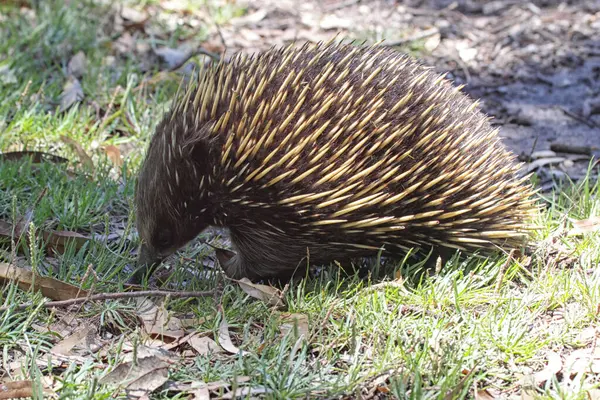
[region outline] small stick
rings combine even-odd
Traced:
[[[388,42],[383,44],[391,47],[405,44],[413,42],[419,40],[424,39],[439,33],[438,28],[431,28],[426,30],[419,32],[411,36],[393,41]]]
[[[199,48],[191,52],[177,64],[169,68],[170,72],[174,71],[180,68],[192,58],[198,55],[205,55],[213,59],[213,60],[218,62],[220,60],[220,56],[217,54],[209,51],[202,48]]]
[[[42,306],[45,308],[53,308],[64,307],[72,305],[84,303],[88,301],[96,301],[120,299],[138,298],[143,297],[160,297],[183,298],[206,297],[214,295],[214,291],[186,291],[176,292],[160,290],[150,290],[148,291],[130,292],[104,293],[93,295],[87,297],[58,301],[51,301],[45,302]],[[26,304],[21,304],[15,307],[16,310],[22,310],[26,309],[32,305],[30,302]],[[11,307],[0,307],[0,312],[7,311]]]
[[[587,119],[580,115],[560,106],[557,106],[563,113],[572,118],[586,125],[591,128],[599,127],[594,121]]]
[[[559,143],[553,143],[550,145],[550,149],[555,152],[586,155],[590,156],[595,148],[591,146],[575,146],[567,144]]]
[[[513,259],[516,249],[512,249],[510,252],[506,261],[501,267],[497,278],[495,287],[494,292],[494,294],[498,294],[502,285],[503,280],[507,270],[510,263]]]

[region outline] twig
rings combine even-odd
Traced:
[[[77,298],[59,301],[49,301],[44,303],[41,307],[48,308],[53,308],[64,307],[72,305],[84,303],[88,301],[97,301],[121,299],[125,299],[145,297],[160,297],[183,298],[206,297],[214,295],[214,291],[182,291],[176,292],[160,290],[148,290],[150,291],[129,292],[107,293],[103,293],[81,298]],[[19,310],[24,310],[33,305],[30,303],[17,305],[14,309]],[[0,307],[0,312],[7,311],[13,307]]]
[[[110,101],[104,116],[103,117],[100,123],[98,128],[98,132],[99,132],[104,128],[110,114],[114,105],[114,103],[118,94],[120,90],[120,86],[117,86],[114,91],[112,96],[111,97]]]
[[[393,41],[388,42],[384,42],[383,44],[390,47],[397,46],[413,42],[419,40],[424,39],[439,33],[438,28],[432,28],[419,32],[411,36]]]
[[[501,267],[499,271],[495,286],[494,293],[494,294],[498,294],[502,285],[503,280],[507,270],[510,263],[513,259],[516,249],[511,249],[511,250],[506,261]]]
[[[212,22],[215,26],[216,30],[221,42],[221,44],[223,48],[223,55],[224,53],[226,48],[227,48],[225,39],[222,33],[220,26],[216,21],[216,20],[213,16],[209,6],[208,5],[205,7],[209,18],[210,19],[209,23]]]
[[[589,156],[591,156],[593,151],[598,149],[596,147],[590,146],[579,146],[571,145],[563,143],[552,143],[550,146],[550,150],[556,152],[574,154],[579,154]]]
[[[200,47],[195,50],[191,52],[184,58],[179,62],[170,68],[169,69],[170,72],[174,71],[180,68],[192,58],[198,55],[205,55],[210,57],[214,60],[218,62],[220,60],[220,56],[217,54],[204,49]]]
[[[561,106],[557,106],[557,108],[561,110],[563,113],[572,118],[587,125],[588,127],[593,128],[600,127],[593,121],[585,118]]]

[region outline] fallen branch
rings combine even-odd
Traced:
[[[591,128],[595,128],[600,127],[593,121],[588,119],[561,106],[557,106],[557,108],[563,112],[566,115],[577,121],[578,121],[586,125]]]
[[[198,55],[205,55],[217,62],[220,61],[220,56],[217,54],[204,49],[200,47],[190,52],[179,62],[168,69],[171,72],[175,71],[180,68],[184,65],[192,58]]]
[[[214,295],[214,291],[184,291],[176,292],[160,290],[150,290],[148,291],[130,292],[104,293],[93,295],[87,297],[58,301],[49,301],[42,304],[42,307],[47,308],[53,308],[64,307],[77,304],[81,304],[90,301],[97,301],[146,297],[160,297],[183,298],[206,297]],[[24,310],[32,306],[32,303],[28,303],[24,304],[21,304],[14,307],[0,307],[0,312],[6,311],[10,309]]]
[[[426,30],[418,32],[411,36],[393,41],[383,42],[384,45],[391,47],[397,46],[409,43],[427,38],[435,35],[439,33],[438,28],[431,28]]]

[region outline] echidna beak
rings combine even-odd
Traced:
[[[153,274],[154,270],[158,267],[163,259],[163,257],[156,253],[151,248],[144,244],[142,244],[139,249],[138,259],[137,266],[128,282],[130,284],[140,284],[145,276],[149,277]]]

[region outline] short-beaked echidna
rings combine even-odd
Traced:
[[[529,217],[534,209],[531,188],[520,175],[513,155],[503,147],[496,132],[472,100],[442,77],[407,56],[383,46],[367,46],[338,43],[272,49],[253,57],[238,54],[228,61],[210,65],[177,98],[170,112],[158,125],[141,169],[136,190],[137,224],[141,242],[139,265],[152,266],[188,242],[210,225],[228,228],[236,255],[223,266],[230,277],[266,278],[287,276],[309,257],[311,264],[374,255],[383,247],[385,254],[402,255],[409,249],[435,247],[472,250],[479,248],[519,246],[527,235]],[[143,269],[132,280],[140,280]]]

